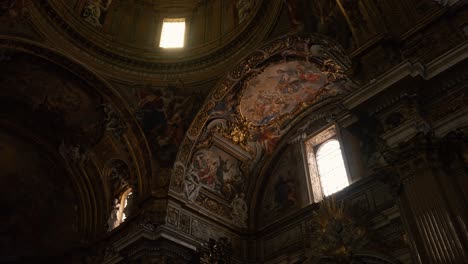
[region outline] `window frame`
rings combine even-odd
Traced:
[[[353,183],[349,167],[349,163],[343,143],[343,137],[338,124],[334,122],[308,135],[301,141],[301,148],[303,153],[306,181],[308,186],[309,202],[314,203],[320,202],[324,197],[322,184],[321,177],[319,173],[316,159],[318,150],[322,145],[330,140],[335,139],[337,140],[339,144],[348,182],[348,186]],[[316,143],[311,146],[307,143],[314,138],[318,138]],[[313,155],[313,160],[309,160],[309,155]],[[309,152],[309,148],[312,148],[312,153]],[[323,138],[319,138],[323,134],[324,134]],[[326,135],[328,133],[331,135]],[[315,185],[318,184],[318,187]]]

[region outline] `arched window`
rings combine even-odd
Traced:
[[[339,141],[335,139],[332,139],[327,141],[320,146],[317,151],[316,158],[319,175],[323,194],[327,196],[336,192],[344,188],[349,185],[349,183]]]
[[[342,150],[337,131],[336,126],[332,126],[319,133],[308,138],[304,141],[305,147],[305,152],[307,159],[309,177],[312,191],[313,201],[318,202],[322,200],[324,196],[327,196],[339,191],[349,185],[348,177]]]

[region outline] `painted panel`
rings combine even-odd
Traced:
[[[297,61],[291,62],[283,62],[270,66],[262,73],[248,81],[246,89],[240,103],[241,114],[256,125],[264,125],[282,115],[290,113],[296,109],[300,103],[308,101],[316,97],[327,82],[327,78],[320,70],[317,66],[309,62]]]

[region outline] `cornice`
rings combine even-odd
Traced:
[[[87,39],[85,35],[76,29],[80,26],[73,22],[69,21],[71,17],[60,14],[60,10],[55,7],[45,0],[40,0],[31,9],[31,19],[37,30],[42,33],[50,44],[68,54],[81,60],[95,70],[115,80],[130,80],[137,83],[146,82],[166,82],[178,79],[183,79],[185,83],[194,83],[221,75],[228,69],[232,68],[235,63],[257,46],[266,38],[274,23],[268,23],[275,20],[281,8],[282,1],[278,0],[268,1],[262,1],[254,18],[239,31],[237,35],[231,36],[224,41],[224,45],[217,45],[219,48],[199,53],[193,51],[193,56],[182,58],[162,58],[161,54],[151,53],[122,46],[109,46],[114,44],[109,39],[105,40]],[[92,36],[93,30],[85,27],[85,33]]]
[[[382,92],[404,78],[410,76],[414,77],[419,76],[426,80],[428,80],[454,65],[462,61],[468,57],[468,41],[465,41],[461,44],[429,62],[424,64],[420,61],[415,61],[405,60],[393,68],[376,78],[372,80],[366,85],[356,92],[347,97],[343,102],[344,106],[349,109],[353,109],[365,102],[376,95]]]

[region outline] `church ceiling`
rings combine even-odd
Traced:
[[[104,112],[96,106],[103,103],[102,98],[91,91],[91,87],[84,85],[78,78],[73,78],[65,71],[39,58],[32,57],[23,53],[6,53],[10,57],[5,63],[9,66],[4,69],[0,83],[2,88],[0,92],[1,98],[7,100],[2,106],[4,113],[10,112],[9,119],[15,119],[14,115],[22,113],[14,104],[23,106],[23,111],[26,116],[17,116],[17,121],[28,122],[30,126],[37,130],[49,130],[43,132],[47,137],[54,136],[50,139],[58,145],[62,141],[91,145],[96,143],[102,136],[104,132],[104,127],[100,125],[105,117]]]
[[[5,140],[2,144],[2,162],[11,163],[11,167],[2,166],[2,187],[11,185],[12,190],[26,188],[25,192],[29,192],[27,199],[37,200],[39,212],[36,216],[41,219],[48,219],[53,223],[58,222],[52,217],[61,217],[55,213],[69,214],[75,222],[67,223],[68,215],[64,216],[64,226],[73,228],[73,234],[61,229],[65,240],[70,233],[72,241],[91,241],[102,234],[107,229],[106,222],[113,199],[122,193],[122,182],[133,189],[134,197],[140,198],[149,188],[151,166],[148,162],[151,154],[147,150],[147,144],[134,116],[129,111],[128,107],[107,84],[79,64],[53,51],[36,44],[15,39],[0,38],[1,60],[4,69],[0,75],[0,112],[2,131],[10,131],[14,135],[33,135],[30,149],[24,150],[24,158],[25,170],[18,165],[18,161],[8,162],[7,155],[13,158],[22,148],[10,144],[16,144],[14,140]],[[8,212],[13,222],[18,221],[18,226],[11,227],[19,229],[34,217],[24,213],[21,209]],[[14,180],[9,178],[13,173],[34,178],[30,185],[21,184],[21,179]],[[57,211],[51,212],[53,206],[45,207],[46,202],[38,198],[43,197],[51,202],[58,198]],[[72,197],[73,201],[67,198],[61,198],[62,193],[56,189],[61,189]],[[39,160],[28,161],[29,157],[27,153],[33,153]],[[26,243],[29,239],[25,236],[17,239]],[[28,256],[26,251],[11,254]],[[39,228],[36,234],[46,237],[42,232]],[[56,174],[64,180],[56,182]],[[80,246],[63,243],[65,247]],[[48,218],[43,216],[48,212],[52,215]],[[34,168],[39,162],[40,170]],[[46,227],[54,226],[40,222]],[[13,194],[11,199],[20,199]],[[47,153],[43,153],[42,147],[47,149]],[[39,158],[47,159],[44,164]],[[49,182],[51,186],[41,186]],[[62,208],[66,203],[70,208]],[[20,208],[29,208],[21,204]],[[50,187],[51,193],[45,190]]]
[[[249,49],[260,43],[268,33],[273,23],[264,23],[268,21],[273,21],[280,9],[282,1],[255,1],[251,0],[227,1],[216,0],[212,1],[185,1],[181,2],[165,1],[150,1],[122,0],[89,2],[82,0],[67,1],[56,0],[52,1],[39,1],[30,6],[31,17],[36,29],[57,48],[85,60],[98,71],[114,79],[127,82],[160,84],[182,79],[187,83],[195,83],[208,80],[222,73],[224,68],[233,66],[229,63],[245,56]],[[164,50],[158,46],[163,18],[180,17],[186,18],[187,28],[185,48],[176,50]],[[62,33],[63,38],[54,38],[57,31]],[[224,65],[219,67],[213,67],[217,64]],[[225,59],[232,56],[231,60]]]
[[[284,116],[295,112],[301,103],[311,101],[315,98],[319,98],[320,94],[327,83],[327,77],[317,66],[310,62],[294,61],[289,62],[281,62],[268,66],[259,74],[246,82],[246,86],[240,101],[239,111],[242,116],[254,125],[258,126],[267,125],[271,122]]]
[[[0,0],[0,65],[0,164],[1,184],[8,187],[0,196],[6,216],[0,225],[2,259],[15,261],[17,256],[62,255],[61,251],[75,247],[90,246],[91,257],[84,262],[103,263],[105,258],[126,262],[148,253],[159,254],[155,249],[167,233],[184,247],[201,248],[208,239],[223,237],[232,244],[234,254],[243,260],[274,262],[273,258],[302,245],[304,226],[308,225],[314,206],[310,206],[314,191],[304,163],[304,154],[315,154],[301,143],[309,136],[336,121],[337,135],[347,146],[345,150],[353,181],[357,181],[381,160],[375,161],[385,140],[407,137],[397,132],[417,121],[414,109],[402,103],[411,93],[401,97],[400,88],[388,83],[394,81],[406,92],[407,83],[399,79],[402,73],[408,80],[416,76],[430,103],[423,109],[432,123],[440,122],[463,107],[463,95],[448,106],[443,103],[459,94],[440,96],[462,78],[456,77],[454,82],[437,84],[432,77],[453,66],[448,61],[460,61],[462,50],[445,55],[466,39],[466,22],[452,5],[461,10],[461,1],[403,0],[396,6],[388,1],[304,0],[174,0]],[[184,17],[187,22],[186,47],[182,50],[163,50],[158,44],[163,18]],[[428,91],[424,78],[442,89],[433,94]],[[361,188],[367,195],[381,190],[368,188],[370,176]],[[363,83],[358,92],[351,79]],[[380,138],[380,120],[387,132]],[[389,99],[383,89],[395,91]],[[377,200],[367,206],[378,208]],[[296,34],[271,41],[287,34]]]
[[[344,72],[350,64],[340,49],[334,43],[317,36],[308,38],[290,37],[277,40],[254,52],[227,75],[211,93],[192,123],[180,148],[174,169],[171,188],[175,195],[183,197],[191,203],[232,222],[240,227],[247,227],[248,205],[253,198],[255,186],[259,184],[259,173],[265,162],[274,155],[278,145],[301,118],[301,114],[342,97],[350,92],[352,87]]]

